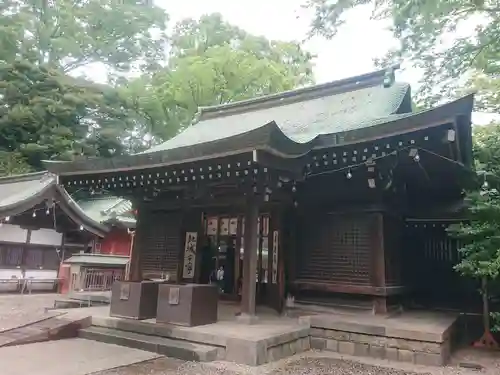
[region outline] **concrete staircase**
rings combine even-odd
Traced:
[[[156,353],[169,357],[183,360],[205,362],[216,360],[218,355],[218,348],[215,346],[200,344],[182,340],[165,337],[158,334],[153,335],[149,334],[141,333],[141,326],[139,323],[134,331],[130,330],[130,324],[125,331],[117,328],[94,325],[80,330],[78,335],[82,338],[112,344],[133,348]]]

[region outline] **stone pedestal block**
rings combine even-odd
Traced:
[[[156,319],[157,323],[173,324],[184,326],[198,326],[217,322],[218,298],[218,291],[216,286],[212,285],[189,284],[184,285],[163,284],[159,286],[158,295],[157,315]]]
[[[110,316],[134,319],[140,320],[145,319],[150,319],[156,317],[158,290],[159,282],[147,281],[134,282],[130,281],[120,281],[113,284],[110,308]]]

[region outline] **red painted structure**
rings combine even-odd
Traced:
[[[131,247],[131,236],[128,232],[126,228],[122,228],[114,227],[100,242],[100,253],[103,254],[129,256]]]

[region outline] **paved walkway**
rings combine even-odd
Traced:
[[[55,294],[22,295],[16,294],[14,295],[0,295],[0,332],[38,321],[49,317],[53,315],[52,313],[46,313],[44,308],[51,308],[54,304],[54,300],[59,296]]]
[[[85,375],[117,367],[153,359],[158,357],[156,354],[133,349],[76,338],[72,339],[46,342],[17,346],[0,348],[1,375]]]

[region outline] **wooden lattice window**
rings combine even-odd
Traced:
[[[362,216],[348,216],[326,215],[318,219],[317,224],[309,221],[308,225],[303,227],[310,230],[303,236],[300,250],[301,260],[298,265],[299,278],[343,284],[370,285],[370,218]]]
[[[145,222],[140,224],[141,235],[140,240],[140,245],[142,269],[145,277],[160,277],[168,275],[171,280],[176,279],[181,245],[180,230],[181,224],[181,218],[171,213],[153,213],[145,219]]]

